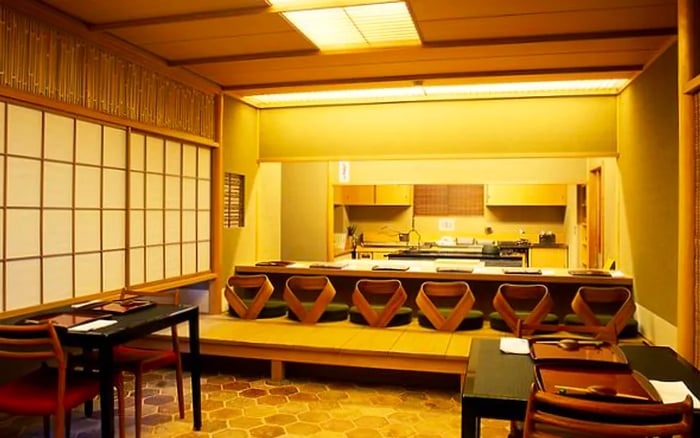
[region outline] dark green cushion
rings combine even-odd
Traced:
[[[501,316],[498,312],[491,312],[489,315],[489,320],[491,328],[495,330],[507,332],[511,332],[510,328],[507,325]],[[557,315],[551,313],[546,316],[542,322],[542,324],[555,324],[555,325],[559,323],[559,319]],[[515,311],[516,315],[521,319],[525,319],[529,313],[525,311]]]
[[[625,326],[618,336],[618,338],[634,338],[638,336],[638,323],[635,319],[631,319],[626,322]],[[575,314],[567,314],[564,318],[564,324],[569,325],[583,325],[583,323],[579,317]],[[596,314],[596,316],[601,323],[605,325],[612,319],[612,315],[600,314]]]
[[[256,319],[261,319],[281,317],[285,316],[288,308],[286,303],[284,301],[276,300],[269,300],[261,310]],[[232,307],[229,305],[228,311],[231,316],[238,318],[238,314],[234,311]],[[253,299],[243,299],[242,301],[249,307],[252,303]]]
[[[335,303],[330,303],[317,322],[331,322],[347,320],[348,316],[349,306],[345,304]],[[299,321],[299,318],[290,310],[287,315],[289,320]],[[312,302],[303,302],[302,304],[307,312],[312,308],[313,304]]]
[[[412,309],[409,307],[400,307],[397,312],[387,325],[389,327],[400,326],[410,324],[412,320]],[[356,306],[352,306],[349,310],[349,318],[352,323],[364,325],[368,325],[368,324],[364,317]],[[377,312],[381,312],[385,306],[381,305],[371,305],[370,307]]]
[[[482,311],[476,310],[470,310],[470,311],[458,326],[456,331],[481,329],[483,327],[484,315]],[[425,315],[423,311],[418,311],[418,321],[420,326],[427,328],[434,329],[434,327],[430,321]],[[439,312],[446,318],[451,314],[453,308],[438,308]]]

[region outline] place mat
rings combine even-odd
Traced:
[[[342,269],[349,265],[346,263],[313,263],[309,265],[309,268],[330,269]]]
[[[374,271],[407,271],[409,268],[409,266],[401,265],[376,265],[371,268]]]
[[[42,324],[50,322],[57,327],[68,328],[99,319],[108,315],[104,314],[86,313],[76,312],[56,312],[33,316],[20,321],[20,324]]]
[[[552,393],[582,398],[630,403],[661,402],[661,398],[656,390],[645,376],[638,372],[628,369],[592,369],[535,364],[535,377],[537,384],[541,390]]]
[[[295,262],[289,261],[276,260],[272,261],[261,261],[256,263],[255,266],[288,266],[294,263]]]
[[[587,367],[610,367],[629,368],[629,363],[623,351],[616,345],[601,341],[582,339],[548,339],[544,340],[530,339],[530,353],[533,360],[537,363],[545,363],[576,364]]]
[[[440,272],[467,273],[472,273],[474,268],[470,267],[461,267],[445,266],[435,267],[436,272]]]
[[[116,300],[93,308],[95,310],[99,310],[115,314],[124,314],[154,306],[156,302],[140,299],[135,299],[120,300]]]
[[[504,268],[503,271],[506,274],[518,274],[537,275],[541,275],[542,273],[541,269],[535,268]]]
[[[581,276],[588,276],[607,277],[611,277],[612,273],[609,271],[601,269],[572,269],[568,271],[570,275]]]

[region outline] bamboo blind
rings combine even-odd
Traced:
[[[245,180],[243,175],[226,172],[224,174],[224,204],[223,208],[224,222],[224,228],[244,227],[244,204]]]
[[[484,185],[456,185],[418,185],[414,186],[414,214],[420,216],[483,216],[484,212]]]
[[[35,20],[0,4],[0,86],[6,87],[28,93],[83,107],[113,116],[214,139],[214,124],[215,108],[214,95],[207,94],[161,75],[106,51],[91,43],[63,32],[52,26]]]

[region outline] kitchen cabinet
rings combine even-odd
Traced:
[[[362,205],[369,206],[373,205],[398,206],[410,206],[412,202],[413,189],[412,185],[336,185],[334,188],[334,205]]]
[[[568,268],[568,248],[564,247],[531,247],[529,255],[529,261],[530,267],[547,268]]]
[[[486,188],[486,206],[567,206],[567,188],[565,184],[489,184]]]

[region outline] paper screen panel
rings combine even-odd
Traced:
[[[197,204],[196,201],[196,180],[189,178],[183,178],[182,183],[182,209],[195,209]]]
[[[146,210],[146,245],[160,244],[164,242],[163,225],[163,211],[159,210]]]
[[[34,109],[9,104],[7,108],[7,151],[9,154],[26,156],[39,158],[41,157],[42,121],[42,112]]]
[[[176,244],[167,244],[165,247],[165,277],[168,278],[179,276],[181,271],[180,246],[179,242]]]
[[[100,208],[101,202],[100,198],[101,192],[101,169],[99,168],[77,165],[75,169],[76,173],[75,194],[75,208]]]
[[[102,249],[106,251],[108,250],[125,249],[126,212],[117,210],[102,210]]]
[[[139,247],[145,245],[145,212],[142,210],[131,210],[129,214],[130,214],[129,226],[129,245],[132,247]]]
[[[88,164],[100,166],[102,161],[102,129],[101,125],[81,120],[76,120],[76,163],[83,164]]]
[[[100,210],[80,210],[75,212],[75,230],[77,230],[75,237],[75,252],[81,252],[100,251]]]
[[[166,243],[173,243],[180,242],[180,211],[165,211],[165,226],[164,235]]]
[[[146,174],[146,209],[162,209],[164,204],[163,175],[155,174]]]
[[[198,190],[197,201],[197,208],[200,210],[208,210],[211,208],[210,191],[211,186],[210,181],[201,179],[197,181]]]
[[[146,140],[146,172],[164,173],[164,140],[159,138],[149,136]]]
[[[144,282],[145,278],[145,248],[134,248],[129,251],[129,284],[139,284]]]
[[[122,129],[106,126],[105,125],[103,134],[104,138],[103,143],[103,166],[124,169],[126,168],[126,131]]]
[[[182,275],[192,274],[196,272],[197,265],[196,254],[196,243],[182,243]]]
[[[207,240],[206,242],[198,242],[197,263],[198,271],[206,271],[210,270],[210,244]]]
[[[73,162],[74,128],[74,119],[49,113],[45,113],[44,157],[47,159],[69,162]]]
[[[192,211],[184,211],[182,214],[182,238],[183,242],[190,242],[196,240],[196,212]]]
[[[43,207],[72,208],[73,190],[72,191],[73,181],[73,166],[68,164],[44,162],[44,168]]]
[[[144,200],[145,180],[145,174],[138,172],[131,172],[129,175],[130,181],[129,194],[130,204],[130,208],[145,208]]]
[[[29,159],[13,157],[7,157],[7,207],[39,207],[41,198],[40,194],[41,186],[41,161],[34,159]]]
[[[110,169],[103,169],[103,208],[115,208],[122,209],[126,208],[126,172],[122,170]]]
[[[210,213],[207,211],[201,211],[197,213],[197,240],[201,241],[210,239]]]
[[[71,210],[43,210],[43,255],[67,254],[72,253],[73,213]]]
[[[161,245],[146,248],[146,281],[148,282],[160,280],[164,278],[164,247]]]
[[[40,267],[40,260],[38,259],[30,259],[11,261],[5,262],[6,276],[6,310],[11,310],[41,304],[41,297],[40,293],[41,287],[40,280],[41,276]]]
[[[132,133],[130,139],[130,161],[129,168],[132,170],[145,171],[145,137],[140,134],[136,134]]]
[[[165,173],[171,175],[181,175],[181,155],[182,151],[181,144],[177,142],[171,141],[166,141],[165,152]]]
[[[181,178],[173,176],[165,176],[165,209],[180,209],[180,190]]]
[[[18,209],[6,209],[7,230],[11,230],[6,235],[6,254],[7,258],[14,258],[39,256],[40,252],[39,244],[40,228],[40,210]]]
[[[198,150],[199,157],[198,158],[198,172],[197,176],[201,179],[211,179],[211,152],[209,148],[205,147],[199,147]]]
[[[183,145],[182,168],[182,175],[190,177],[196,177],[197,167],[197,147],[192,145]]]
[[[98,252],[93,254],[79,254],[75,256],[75,297],[101,292],[101,269],[97,268],[101,266],[101,256]]]
[[[126,261],[125,256],[126,252],[124,250],[120,251],[107,251],[102,254],[103,272],[103,291],[112,291],[122,289],[125,285],[125,277]]]
[[[73,256],[62,256],[60,257],[45,257],[43,261],[43,298],[45,303],[71,298],[73,295]]]

